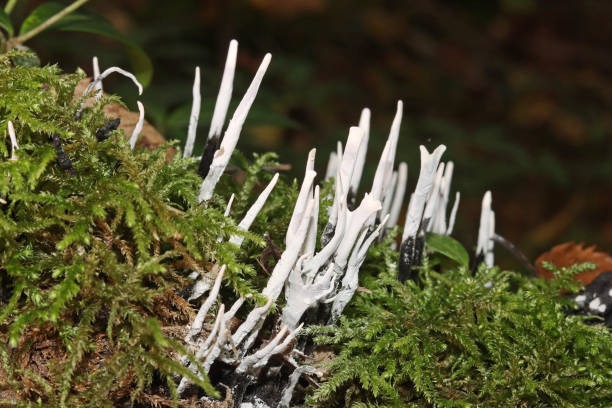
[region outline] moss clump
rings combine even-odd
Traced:
[[[26,54],[13,52],[0,56],[0,157],[0,361],[0,405],[63,407],[111,407],[128,400],[145,401],[153,396],[172,398],[175,386],[173,374],[189,376],[209,393],[216,394],[213,387],[176,362],[176,353],[185,351],[176,338],[193,313],[191,305],[175,294],[190,284],[186,277],[191,273],[208,274],[212,261],[227,265],[225,280],[228,297],[253,293],[252,301],[262,301],[254,286],[255,268],[249,258],[264,242],[258,235],[239,232],[232,220],[223,216],[224,196],[237,192],[235,216],[241,217],[260,181],[270,179],[262,167],[275,164],[274,155],[257,156],[254,163],[243,160],[236,164],[246,166],[247,182],[242,186],[226,181],[217,188],[223,193],[206,206],[197,204],[197,194],[201,178],[195,173],[196,159],[168,158],[172,143],[152,151],[142,150],[131,151],[122,131],[112,131],[109,138],[99,141],[95,132],[108,122],[101,110],[108,102],[119,102],[116,97],[105,97],[86,110],[79,121],[73,119],[81,99],[73,99],[74,88],[84,74],[62,74],[56,66],[37,67],[15,66],[12,60]],[[280,182],[275,203],[264,210],[257,222],[267,222],[271,232],[278,231],[280,202],[295,195],[292,188]],[[18,160],[9,160],[11,150],[7,130],[8,120],[14,123],[19,143]],[[233,233],[250,237],[246,253],[226,241]]]
[[[386,242],[371,250],[361,283],[372,293],[359,292],[338,328],[322,327],[309,329],[317,344],[331,346],[338,356],[329,364],[330,378],[314,394],[310,401],[316,406],[378,406],[399,407],[410,406],[469,407],[609,407],[612,402],[612,334],[604,325],[584,325],[583,317],[566,314],[574,305],[559,293],[576,291],[580,283],[570,276],[591,267],[586,265],[555,271],[556,278],[549,283],[539,279],[527,278],[513,272],[481,268],[473,275],[466,267],[450,268],[441,273],[426,262],[421,270],[419,283],[398,283],[393,262],[397,258]]]

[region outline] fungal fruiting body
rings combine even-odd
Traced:
[[[277,402],[280,407],[290,407],[292,393],[300,376],[314,374],[315,370],[307,365],[301,365],[293,358],[298,352],[294,340],[304,326],[313,322],[334,325],[358,290],[360,269],[372,244],[399,222],[405,196],[408,189],[408,165],[402,161],[395,167],[404,104],[398,100],[397,109],[384,148],[379,158],[371,189],[360,197],[359,190],[368,148],[371,113],[367,108],[362,110],[358,126],[350,127],[345,144],[338,142],[336,151],[330,155],[324,180],[335,179],[331,206],[321,209],[321,187],[317,184],[316,149],[311,150],[306,161],[304,175],[285,235],[285,246],[262,291],[267,301],[251,308],[238,323],[230,323],[247,302],[242,296],[230,306],[219,301],[219,295],[229,266],[214,264],[209,272],[193,270],[189,276],[193,283],[186,297],[198,307],[194,317],[185,329],[184,343],[201,364],[196,364],[186,355],[180,356],[180,362],[196,375],[204,378],[215,364],[222,364],[226,377],[223,383],[230,387],[236,406],[266,406],[259,394],[258,382],[264,367],[268,376],[281,375],[278,360],[271,358],[280,354],[293,370],[289,378],[280,379],[285,388]],[[399,253],[398,280],[416,279],[416,271],[421,262],[426,233],[450,234],[454,226],[459,203],[458,191],[449,215],[448,208],[454,164],[439,162],[446,148],[441,144],[431,153],[421,145],[421,164],[417,183],[410,196]],[[230,45],[205,148],[197,171],[203,177],[197,201],[207,206],[236,146],[243,126],[271,59],[270,53],[264,57],[251,83],[223,133],[223,128],[232,93],[238,43],[233,40]],[[491,209],[491,196],[488,191],[483,202],[477,254],[490,267],[493,259],[494,214]],[[196,68],[193,89],[193,102],[183,157],[191,157],[194,148],[200,108],[200,69]],[[240,231],[248,231],[265,205],[280,178],[277,172],[237,225]],[[113,66],[101,73],[94,59],[94,80],[85,90],[84,95],[94,88],[101,93],[102,80],[111,73],[118,72],[132,79],[142,93],[142,88],[133,75]],[[272,307],[283,293],[285,302],[267,339],[262,342],[262,329]],[[134,148],[144,122],[144,106],[138,101],[139,120],[129,140],[130,148]],[[96,131],[97,140],[104,141],[120,122],[110,121]],[[53,138],[61,168],[71,168],[68,157],[61,153],[61,142],[58,134]],[[178,396],[185,397],[194,387],[189,377],[182,377],[177,388]],[[216,311],[212,327],[205,333],[202,329],[211,309]],[[240,247],[244,239],[241,234],[229,237],[230,244]],[[322,213],[329,214],[327,225],[319,232],[318,221]],[[224,215],[229,218],[234,198],[228,197]],[[18,146],[9,121],[14,156]],[[77,113],[78,118],[83,108],[81,104]]]

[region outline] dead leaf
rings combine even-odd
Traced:
[[[598,267],[594,270],[584,272],[574,276],[586,286],[590,283],[601,273],[607,271],[612,270],[612,256],[604,252],[598,252],[596,246],[585,247],[585,243],[575,244],[573,241],[555,246],[549,251],[539,256],[536,261],[537,275],[548,280],[553,277],[553,273],[545,268],[541,265],[544,260],[552,263],[558,267],[569,267],[575,264],[589,262],[596,264]]]

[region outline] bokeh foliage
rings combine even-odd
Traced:
[[[473,242],[481,192],[492,189],[499,230],[533,258],[556,243],[575,239],[612,249],[612,223],[607,210],[612,207],[612,164],[608,159],[612,154],[611,80],[612,60],[609,55],[611,3],[593,0],[560,3],[550,0],[391,1],[353,0],[246,0],[225,2],[190,0],[171,3],[160,0],[110,0],[91,4],[150,53],[156,68],[154,84],[145,92],[148,117],[170,138],[185,138],[194,66],[199,64],[203,70],[203,111],[199,133],[206,134],[228,41],[234,37],[240,40],[239,66],[235,93],[241,93],[265,51],[274,53],[271,67],[240,142],[242,151],[276,151],[297,170],[309,146],[319,146],[318,170],[323,171],[327,153],[346,136],[349,124],[356,124],[361,107],[368,106],[373,110],[373,133],[366,175],[370,175],[389,129],[396,99],[403,99],[406,109],[398,158],[410,164],[409,178],[413,184],[416,178],[418,144],[450,146],[446,158],[456,161],[456,187],[464,193],[458,232],[462,242]],[[84,54],[82,37],[53,36],[32,44],[43,51],[43,60],[61,61],[66,66],[90,67],[90,54],[97,53],[104,65],[127,65],[126,57],[108,42],[89,46]],[[123,95],[122,82],[112,88]]]

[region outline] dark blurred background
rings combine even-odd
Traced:
[[[443,142],[449,148],[443,159],[455,161],[454,188],[463,192],[456,237],[472,249],[476,239],[481,196],[487,188],[493,192],[498,232],[514,242],[532,259],[555,244],[571,240],[599,245],[603,250],[612,250],[612,37],[612,2],[605,0],[558,1],[547,0],[394,0],[247,0],[241,1],[93,0],[87,5],[106,16],[119,30],[141,45],[154,61],[155,77],[143,96],[148,118],[168,140],[186,138],[194,66],[201,65],[203,104],[199,131],[200,143],[206,136],[230,38],[239,40],[239,55],[233,101],[237,103],[266,51],[273,54],[272,63],[238,144],[241,151],[278,151],[282,162],[293,164],[292,174],[301,177],[309,147],[318,147],[317,167],[321,175],[336,140],[345,140],[350,125],[356,125],[362,107],[372,108],[372,127],[364,186],[369,187],[377,160],[388,133],[397,100],[402,98],[405,108],[397,159],[408,162],[411,189],[414,185],[419,168],[418,144],[431,148]],[[30,43],[44,62],[58,62],[69,72],[79,66],[91,73],[91,56],[98,55],[103,69],[111,65],[129,66],[129,62],[118,43],[94,35],[52,32]],[[105,82],[105,90],[122,95],[131,107],[135,106],[135,92],[131,85],[122,79]],[[517,263],[499,250],[503,266],[518,267]],[[38,2],[21,2],[21,14],[34,7]]]

